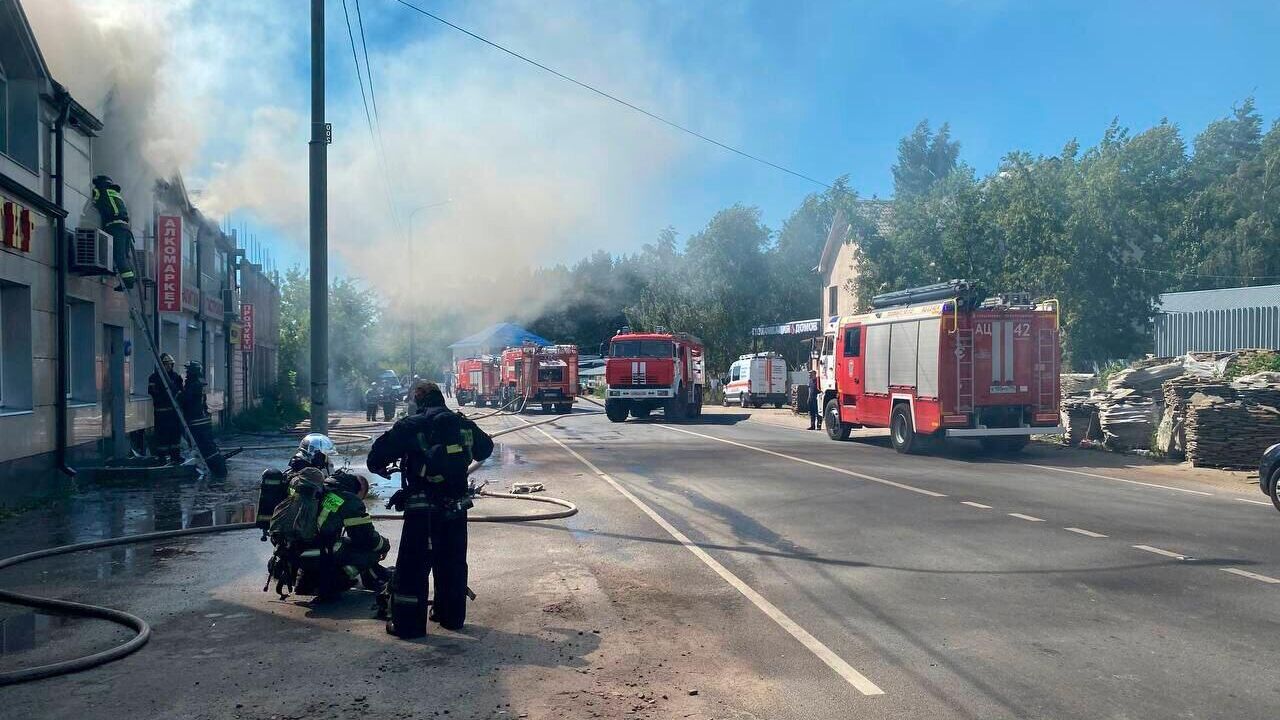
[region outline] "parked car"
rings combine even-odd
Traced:
[[[1261,489],[1271,500],[1277,509],[1280,510],[1280,443],[1272,445],[1265,450],[1262,456],[1259,467],[1259,484]]]

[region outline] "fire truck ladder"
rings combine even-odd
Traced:
[[[1057,363],[1058,359],[1056,331],[1048,328],[1040,328],[1038,338],[1037,368],[1039,369],[1037,380],[1038,408],[1044,410],[1053,409],[1055,389],[1055,383],[1058,373]]]
[[[974,384],[973,361],[974,353],[972,328],[958,328],[956,332],[957,402],[956,411],[963,413],[972,412],[974,401]]]

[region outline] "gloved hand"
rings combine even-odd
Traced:
[[[386,509],[392,509],[403,512],[407,498],[407,491],[403,488],[396,491],[389,499],[386,504]]]

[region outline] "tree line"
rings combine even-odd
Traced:
[[[1149,324],[1160,292],[1280,282],[1280,121],[1266,129],[1251,97],[1193,137],[1189,147],[1178,126],[1166,120],[1137,133],[1113,120],[1090,148],[1070,138],[1054,156],[1011,150],[993,171],[982,176],[961,159],[961,145],[945,123],[935,130],[924,120],[899,143],[887,213],[889,222],[874,223],[846,177],[805,198],[776,231],[763,224],[759,208],[739,204],[718,211],[703,228],[685,238],[669,227],[635,253],[598,252],[570,266],[505,269],[502,276],[477,279],[477,296],[486,296],[485,286],[539,288],[540,295],[502,309],[506,317],[487,315],[475,304],[424,309],[403,320],[386,313],[377,296],[350,280],[336,280],[331,290],[331,332],[335,349],[344,337],[365,339],[354,353],[331,352],[331,387],[339,396],[354,394],[378,368],[406,369],[405,322],[416,323],[420,374],[432,377],[448,364],[447,344],[495,319],[511,319],[556,342],[574,343],[590,354],[624,324],[641,330],[661,326],[694,333],[706,341],[710,371],[721,374],[737,355],[752,348],[750,327],[820,316],[822,286],[814,270],[837,212],[849,220],[858,250],[852,292],[863,306],[876,293],[955,278],[974,280],[993,292],[1023,292],[1060,301],[1065,362],[1080,369],[1149,351]],[[294,268],[284,278],[281,351],[282,380],[306,388],[306,274]],[[772,339],[767,346],[801,356],[796,340]]]

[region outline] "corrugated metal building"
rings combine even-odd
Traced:
[[[1232,351],[1244,348],[1267,348],[1280,350],[1280,285],[1259,286],[1161,294],[1153,330],[1156,356],[1175,356],[1191,351]]]

